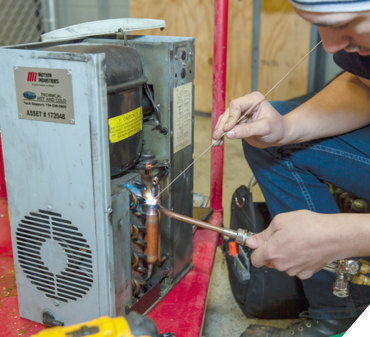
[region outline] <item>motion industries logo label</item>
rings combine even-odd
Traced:
[[[37,78],[37,73],[35,72],[28,72],[28,74],[27,81],[30,82],[36,82]]]

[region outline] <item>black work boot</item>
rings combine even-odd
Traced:
[[[347,331],[357,318],[336,319],[330,320],[315,320],[308,317],[308,312],[303,312],[300,316],[302,320],[292,324],[285,329],[270,327],[259,325],[252,325],[239,337],[247,337],[251,336],[258,337],[288,337],[292,336],[307,337],[327,337],[336,335]]]

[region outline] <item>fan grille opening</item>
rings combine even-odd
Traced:
[[[86,240],[74,225],[68,220],[63,218],[61,214],[40,209],[36,212],[31,212],[25,216],[20,222],[16,231],[16,240],[18,255],[18,261],[22,269],[26,276],[34,286],[48,297],[63,302],[76,301],[86,295],[93,283],[93,275],[92,252]],[[59,272],[52,272],[50,262],[53,256],[47,258],[49,261],[45,264],[45,256],[51,248],[48,247],[55,247],[64,252],[65,258],[63,261],[54,261],[63,266]]]

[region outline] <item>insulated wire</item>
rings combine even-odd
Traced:
[[[265,100],[267,95],[271,93],[284,79],[304,61],[322,42],[322,40],[316,44],[303,58],[278,81],[258,102],[254,104],[240,117],[236,123],[236,125],[245,120],[249,113],[251,111],[259,104]],[[216,140],[203,152],[187,167],[162,190],[155,198],[156,199],[167,189],[183,174],[200,158],[220,140],[224,137],[227,132],[225,132]]]

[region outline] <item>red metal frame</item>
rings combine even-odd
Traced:
[[[4,168],[3,161],[2,147],[1,138],[1,131],[0,134],[0,199],[1,197],[6,198],[7,196],[5,180]]]
[[[225,110],[225,98],[226,76],[227,41],[228,9],[228,0],[215,0],[214,42],[213,76],[213,90],[212,113],[212,133],[213,133],[219,118]],[[224,147],[223,145],[219,147],[212,147],[211,154],[211,191],[210,196],[211,206],[214,210],[215,213],[221,213],[222,218],[222,193],[223,173]]]

